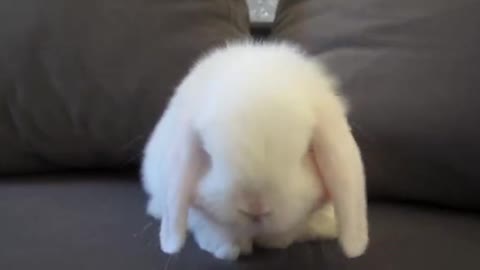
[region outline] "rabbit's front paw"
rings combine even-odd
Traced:
[[[240,251],[241,255],[248,255],[252,253],[253,251],[253,244],[251,239],[246,237],[239,239],[238,242],[240,246]]]
[[[337,223],[336,220],[333,206],[330,202],[315,212],[314,212],[307,224],[304,232],[303,232],[298,240],[301,241],[305,241],[321,239],[334,239],[338,237]]]
[[[196,241],[199,247],[203,250],[213,254],[216,258],[224,260],[234,260],[238,258],[241,252],[241,247],[233,243],[228,238],[218,234],[213,231],[202,230],[201,232],[195,232],[194,235]]]

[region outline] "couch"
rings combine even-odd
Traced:
[[[480,2],[475,0],[280,0],[275,21],[259,28],[249,22],[247,5],[241,0],[1,0],[0,6],[0,270],[40,269],[277,269],[393,269],[478,269],[480,250],[480,77],[477,72],[480,68]],[[351,104],[350,120],[365,161],[369,202],[370,244],[367,254],[356,259],[346,259],[335,241],[321,241],[296,245],[284,250],[260,250],[235,262],[219,261],[200,250],[191,239],[181,253],[171,257],[161,253],[158,240],[158,223],[145,215],[145,196],[139,184],[138,165],[146,138],[161,114],[175,86],[198,56],[211,47],[223,44],[227,40],[252,38],[287,41],[301,44],[312,56],[325,63],[340,79],[343,93]]]

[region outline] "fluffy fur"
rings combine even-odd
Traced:
[[[219,258],[232,259],[251,252],[253,243],[269,247],[283,248],[294,242],[337,236],[347,256],[356,257],[365,251],[368,241],[367,210],[365,194],[365,179],[361,156],[348,126],[345,103],[336,92],[336,82],[323,66],[312,60],[298,48],[289,44],[244,42],[232,44],[214,50],[200,59],[180,84],[146,146],[142,168],[143,186],[149,196],[147,213],[162,221],[160,232],[161,249],[167,253],[177,253],[184,244],[187,230],[191,231],[199,246]],[[326,189],[331,199],[331,204],[322,204],[328,199]]]

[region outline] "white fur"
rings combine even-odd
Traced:
[[[336,83],[323,67],[304,54],[300,49],[288,44],[243,42],[228,45],[213,51],[201,58],[180,84],[146,146],[142,170],[144,188],[150,197],[147,209],[149,214],[162,221],[160,236],[162,250],[167,253],[177,253],[183,245],[189,228],[200,247],[223,259],[232,259],[251,252],[253,243],[271,247],[285,247],[296,241],[312,240],[321,237],[335,237],[338,231],[340,243],[348,257],[360,256],[365,250],[368,242],[367,210],[364,173],[360,153],[351,133],[347,120],[345,104],[335,91]],[[241,213],[245,209],[254,212],[262,211],[266,214],[257,222]],[[324,186],[329,190],[333,204],[322,208],[317,204],[325,198]]]

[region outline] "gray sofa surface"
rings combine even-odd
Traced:
[[[66,173],[53,175],[14,177],[5,178],[0,185],[0,210],[1,230],[0,269],[88,269],[199,269],[286,269],[359,269],[471,269],[477,265],[480,252],[480,216],[474,213],[447,210],[409,204],[386,202],[374,202],[370,204],[369,216],[371,229],[371,247],[364,256],[353,260],[346,259],[335,241],[327,241],[295,245],[286,250],[256,250],[253,256],[240,258],[237,262],[220,261],[200,250],[191,239],[180,254],[169,256],[162,254],[159,247],[158,234],[159,224],[144,214],[145,198],[134,173]]]

